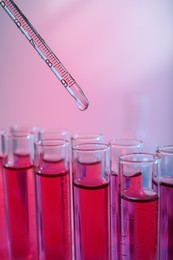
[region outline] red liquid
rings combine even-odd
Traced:
[[[109,183],[103,179],[99,178],[94,179],[95,173],[100,171],[100,164],[80,164],[80,171],[84,172],[83,176],[88,176],[74,181],[73,185],[74,199],[74,220],[75,242],[75,260],[109,260],[109,248],[110,244],[109,237],[109,227],[110,223],[109,214]]]
[[[137,173],[133,178],[131,176],[130,185],[121,197],[121,255],[122,253],[121,259],[146,260],[151,260],[158,259],[158,198],[156,193],[152,190],[142,189],[141,183],[142,179],[140,173]]]
[[[10,246],[10,253],[11,259],[20,259],[22,260],[27,259],[31,259],[35,260],[38,259],[38,255],[37,232],[36,223],[35,200],[35,178],[33,172],[33,167],[31,166],[21,168],[17,168],[16,164],[14,168],[10,167],[4,167],[4,172],[6,192],[6,197],[8,220],[8,227]]]
[[[166,260],[173,259],[173,178],[169,177],[168,178],[164,177],[161,181],[161,187],[160,193],[161,191],[160,200],[160,259],[162,260]]]
[[[65,171],[64,163],[63,161],[55,162],[49,162],[44,161],[44,168],[41,173],[36,172],[37,193],[38,201],[39,219],[41,235],[41,259],[52,260],[71,260],[71,234],[70,201],[69,172]]]
[[[6,226],[5,209],[4,194],[2,170],[2,157],[0,157],[0,259],[2,260],[6,260],[8,256],[7,243],[7,233]]]
[[[113,171],[110,177],[111,185],[111,257],[116,260],[119,259],[120,243],[120,220],[119,222],[120,214],[120,208],[119,210],[120,205],[119,188],[119,178],[117,173],[116,175]]]

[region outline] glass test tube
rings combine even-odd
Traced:
[[[5,145],[5,154],[3,166],[4,183],[5,191],[5,199],[7,210],[7,224],[8,228],[9,250],[10,259],[20,259],[24,260],[31,259],[33,260],[38,259],[38,238],[37,234],[36,213],[36,207],[35,181],[35,177],[33,169],[33,153],[34,147],[33,140],[34,138],[32,134],[22,132],[8,133],[4,135]]]
[[[88,143],[103,143],[104,139],[103,135],[98,133],[84,132],[82,133],[76,133],[71,136],[71,147],[72,147],[79,144]],[[72,224],[72,233],[73,241],[74,239],[74,227]],[[72,223],[74,223],[73,218],[74,214],[73,210],[74,210],[72,206]],[[71,162],[73,159],[73,157],[71,153]],[[72,195],[72,205],[73,203],[73,193]],[[73,248],[73,255],[74,253],[74,247]],[[72,163],[70,165],[72,168]],[[72,169],[70,169],[71,171],[72,173]],[[73,242],[73,246],[74,245],[74,241]],[[72,153],[72,148],[71,151]],[[72,180],[71,183],[72,185]]]
[[[72,147],[81,143],[103,143],[104,141],[104,137],[103,135],[99,133],[84,132],[82,133],[76,133],[71,136],[71,147]],[[74,223],[73,218],[74,214],[73,210],[74,210],[72,206],[72,223]],[[74,238],[74,228],[72,224],[72,230],[73,240]],[[71,155],[71,161],[73,158],[71,153]],[[72,163],[69,165],[72,166]],[[72,195],[72,199],[73,201],[73,197]],[[73,251],[74,253],[74,249],[73,247]],[[72,153],[72,148],[71,151]],[[71,171],[72,173],[72,168]],[[72,180],[71,183],[72,185]],[[73,244],[74,246],[74,243]]]
[[[110,196],[109,173],[110,169],[109,152],[109,147],[105,144],[92,144],[87,143],[83,144],[79,144],[73,147],[73,187],[73,197],[74,219],[74,233],[75,260],[87,260],[89,259],[110,260],[110,216],[109,212],[110,208]]]
[[[160,259],[162,260],[169,259],[173,259],[173,200],[173,149],[173,145],[166,145],[168,146],[158,147],[156,151],[159,156],[161,159],[161,168],[160,189]]]
[[[159,260],[159,234],[158,229],[159,225],[159,186],[154,186],[154,180],[159,179],[159,167],[160,161],[159,157],[153,154],[145,153],[135,153],[131,154],[120,156],[120,180],[121,216],[121,259],[146,260]]]
[[[4,137],[3,139],[4,130],[0,130],[0,258],[1,260],[5,260],[8,259],[8,254],[7,237],[7,229],[6,224],[5,207],[4,194],[3,177],[3,172],[2,174],[3,169],[3,165],[4,149]]]
[[[39,235],[40,253],[40,259],[49,260],[61,259],[62,260],[72,260],[71,229],[70,192],[70,183],[69,160],[69,144],[66,140],[52,139],[46,139],[35,144],[35,167],[37,191],[37,198],[38,218],[40,237]]]
[[[112,259],[119,259],[120,247],[120,211],[119,206],[120,208],[119,187],[119,159],[120,155],[137,152],[142,152],[143,150],[143,142],[139,140],[133,139],[113,139],[109,142],[110,148],[110,154],[111,172],[110,176],[111,190],[111,239],[111,253]]]

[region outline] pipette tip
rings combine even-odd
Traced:
[[[79,110],[83,111],[87,109],[89,105],[89,102],[86,97],[84,93],[77,83],[73,84],[71,87],[67,87],[68,92],[73,96],[76,101],[77,106]]]

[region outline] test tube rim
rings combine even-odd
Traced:
[[[8,139],[13,138],[20,138],[24,137],[25,139],[27,136],[28,140],[29,138],[33,138],[34,136],[32,132],[28,131],[18,131],[14,132],[4,132],[2,135],[6,138]]]
[[[92,132],[87,133],[89,132],[78,132],[80,133],[76,133],[71,136],[71,139],[80,138],[84,138],[88,139],[96,137],[104,137],[104,135],[100,133]]]
[[[106,151],[109,149],[109,145],[106,143],[79,143],[81,144],[74,145],[72,148],[73,151],[80,152],[91,152]],[[93,147],[93,148],[90,147],[94,146]]]
[[[159,155],[173,155],[173,145],[164,145],[162,146],[158,146],[156,149],[156,153]],[[172,150],[169,150],[170,149]]]
[[[60,147],[67,146],[69,145],[69,141],[68,141],[64,139],[60,139],[56,138],[58,139],[46,138],[48,139],[44,139],[37,142],[35,142],[35,145],[39,147]]]
[[[120,155],[119,159],[119,163],[122,164],[148,164],[146,165],[151,164],[158,163],[160,161],[160,157],[156,154],[155,153],[141,152],[138,152],[134,153],[130,153],[122,155]],[[141,156],[142,160],[133,160],[129,158],[132,158],[134,156]],[[144,158],[148,158],[148,160],[144,160]]]
[[[142,145],[143,145],[143,141],[139,139],[131,139],[125,138],[127,139],[113,139],[109,141],[109,145],[113,147],[136,147]],[[127,142],[131,142],[132,143],[127,143]]]

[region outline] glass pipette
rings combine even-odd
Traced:
[[[14,0],[0,0],[0,4],[16,25],[25,36],[30,43],[52,71],[75,100],[77,105],[80,110],[84,110],[88,108],[89,103],[85,95],[82,90],[60,61],[41,37],[35,29],[21,11],[13,1]]]

